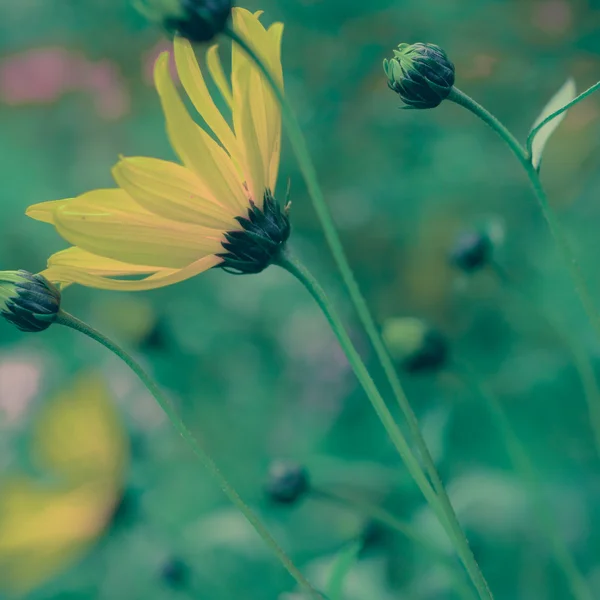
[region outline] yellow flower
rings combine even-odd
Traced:
[[[191,45],[181,37],[174,40],[174,53],[178,74],[184,89],[212,135],[195,122],[186,109],[170,76],[168,51],[160,55],[155,65],[155,83],[164,111],[169,139],[182,164],[146,157],[122,158],[111,172],[119,188],[95,190],[74,198],[41,203],[28,207],[27,216],[53,225],[59,234],[74,246],[50,256],[44,276],[61,285],[76,283],[98,288],[121,290],[145,290],[173,284],[217,266],[240,272],[257,272],[267,267],[289,237],[289,222],[270,192],[275,189],[280,159],[281,117],[279,106],[266,81],[242,50],[233,44],[231,83],[226,77],[215,45],[206,52],[207,68],[231,113],[231,127],[210,94]],[[280,53],[283,25],[277,22],[267,29],[259,21],[260,13],[253,14],[241,7],[233,10],[234,30],[249,41],[283,88],[283,80]]]

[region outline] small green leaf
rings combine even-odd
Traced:
[[[560,110],[570,103],[576,96],[576,87],[573,79],[569,78],[564,84],[545,106],[534,124],[528,140],[528,146],[533,166],[538,170],[541,163],[542,155],[545,146],[552,134],[558,127],[566,115],[566,111]]]
[[[350,543],[340,551],[334,560],[327,588],[329,600],[343,600],[344,580],[349,572],[355,564],[363,544],[361,538]]]

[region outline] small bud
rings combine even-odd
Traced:
[[[207,42],[223,31],[230,17],[232,9],[232,0],[137,0],[136,4],[139,11],[150,20],[160,23],[168,33],[173,35],[177,34],[193,42]]]
[[[393,359],[405,370],[412,373],[438,370],[444,366],[447,360],[449,351],[447,343],[443,335],[420,319],[412,318],[391,318],[385,322],[383,330],[383,337]]]
[[[61,294],[59,290],[43,276],[38,274],[34,275],[24,270],[0,272],[0,314],[8,321],[24,332],[39,332],[45,330],[55,321],[60,309]]]
[[[292,504],[299,500],[302,496],[308,492],[310,486],[308,474],[305,468],[297,464],[283,461],[275,461],[270,468],[268,481],[266,485],[266,493],[273,502],[280,504]]]
[[[176,589],[181,589],[188,586],[190,577],[190,571],[188,565],[181,559],[177,557],[171,557],[162,564],[160,568],[160,578],[170,587]]]
[[[291,232],[291,228],[287,212],[287,208],[283,210],[278,202],[272,195],[270,191],[266,189],[262,209],[253,203],[248,210],[248,216],[235,218],[243,229],[227,232],[225,236],[226,240],[222,245],[226,252],[217,255],[224,259],[220,266],[223,270],[237,274],[252,274],[259,273],[269,266],[283,250]]]
[[[392,59],[383,61],[383,67],[388,79],[388,86],[397,93],[408,108],[425,109],[437,107],[451,92],[455,79],[455,67],[448,57],[444,50],[435,44],[423,43],[410,44],[402,43],[397,48]]]
[[[494,246],[492,241],[487,233],[483,232],[472,231],[461,234],[457,239],[450,253],[450,263],[466,273],[471,273],[484,268],[489,265],[492,258]]]

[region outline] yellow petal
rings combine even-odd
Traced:
[[[207,65],[210,73],[222,96],[230,108],[232,107],[232,94],[230,85],[227,80],[218,53],[218,45],[215,44],[208,49],[206,56]]]
[[[142,265],[155,265],[159,267],[180,268],[204,256],[220,251],[221,231],[164,219],[145,210],[124,191],[118,190],[98,190],[87,193],[58,208],[54,215],[56,229],[67,241],[92,253],[125,262]]]
[[[68,267],[86,271],[92,274],[106,276],[116,276],[155,274],[156,272],[168,270],[160,267],[145,265],[136,265],[119,261],[96,255],[86,251],[79,247],[73,246],[50,256],[47,263],[49,268],[60,267]]]
[[[237,161],[238,152],[238,145],[232,130],[215,104],[208,90],[193,49],[189,41],[180,37],[176,37],[174,43],[175,58],[178,74],[185,90],[198,112],[233,159]]]
[[[141,206],[154,214],[177,221],[196,224],[225,231],[238,228],[237,223],[233,220],[237,213],[230,206],[217,202],[202,180],[192,171],[175,163],[152,158],[138,157],[128,157],[122,159],[113,169],[113,176],[118,185],[123,189]]]
[[[143,291],[163,287],[177,283],[193,277],[221,263],[223,259],[215,255],[204,257],[181,269],[176,270],[166,269],[140,280],[119,280],[101,276],[80,269],[64,267],[52,267],[41,273],[52,281],[74,283],[99,289],[126,291]]]
[[[281,139],[281,115],[279,105],[269,85],[258,69],[242,50],[234,43],[232,51],[232,74],[234,93],[234,124],[237,136],[241,138],[245,149],[246,163],[252,177],[257,177],[256,169],[261,168],[263,184],[274,190],[276,184],[279,162]],[[267,31],[260,22],[257,15],[238,7],[234,12],[234,25],[236,32],[249,43],[273,75],[277,83],[283,88],[283,80],[281,62],[281,39],[284,25],[276,23]],[[257,145],[261,154],[261,164],[251,160],[251,153],[256,151]],[[248,77],[243,70],[247,68],[251,71]],[[252,121],[254,132],[246,121]],[[250,105],[249,115],[247,109]]]
[[[49,201],[35,204],[28,207],[25,214],[31,218],[45,223],[54,224],[54,213],[56,209],[72,200],[70,199],[61,199],[63,200]]]
[[[248,204],[239,176],[230,157],[208,134],[191,119],[171,79],[168,62],[169,54],[165,52],[160,55],[156,62],[154,74],[156,87],[160,97],[167,124],[167,130],[172,146],[185,165],[192,170],[203,180],[215,199],[245,212]]]

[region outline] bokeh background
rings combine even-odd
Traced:
[[[454,364],[468,364],[474,378],[501,402],[532,459],[553,526],[570,549],[595,596],[600,598],[600,458],[590,423],[589,401],[597,403],[598,343],[585,319],[519,165],[499,139],[466,111],[448,103],[432,111],[404,111],[386,84],[380,63],[400,41],[431,41],[442,45],[456,64],[458,86],[490,108],[523,140],[541,108],[571,74],[580,91],[600,79],[600,2],[596,0],[261,0],[247,0],[244,7],[265,10],[265,21],[284,20],[283,59],[287,93],[301,121],[324,189],[360,284],[380,324],[393,317],[421,317],[445,335],[452,359],[435,371],[403,374],[403,381],[477,556],[497,599],[564,599],[572,597],[538,520],[530,483],[512,467],[499,426],[472,382],[466,383]],[[259,276],[235,277],[217,271],[164,290],[126,295],[71,287],[64,295],[64,307],[109,334],[140,357],[178,406],[236,487],[312,580],[325,587],[338,554],[358,539],[361,550],[346,577],[343,599],[431,599],[455,598],[448,543],[402,466],[317,308],[292,277],[273,267]],[[25,335],[0,322],[0,598],[57,599],[275,599],[294,590],[293,582],[197,463],[134,375],[99,345],[58,327],[38,335]],[[120,154],[172,158],[156,93],[149,81],[153,60],[169,42],[139,16],[127,0],[0,0],[0,269],[42,270],[47,255],[65,246],[52,229],[23,216],[27,205],[112,185],[110,169]],[[547,147],[542,172],[552,202],[568,232],[599,306],[600,95],[573,108]],[[378,382],[384,383],[341,286],[292,155],[285,144],[279,198],[291,180],[293,245],[335,299]],[[432,550],[371,524],[354,510],[310,496],[290,507],[277,506],[263,493],[270,463],[279,458],[304,464],[315,486],[389,509],[434,545]],[[493,230],[497,267],[468,275],[449,265],[448,254],[463,231]]]

